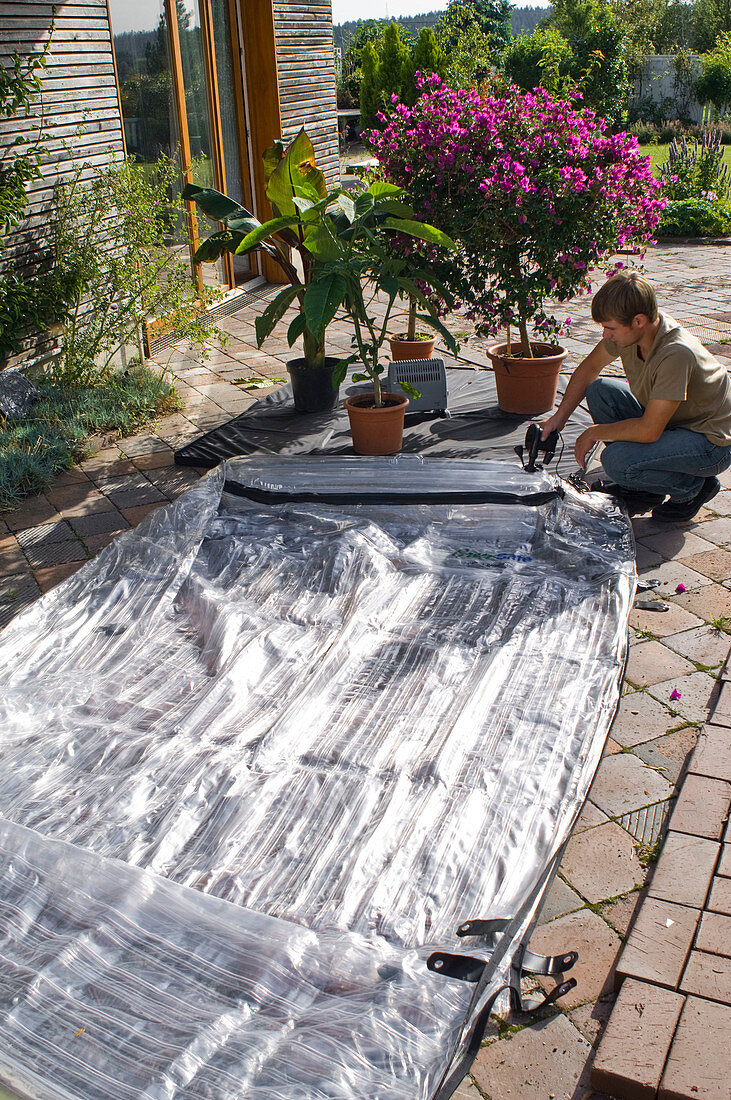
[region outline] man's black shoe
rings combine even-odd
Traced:
[[[664,495],[629,489],[615,483],[599,481],[592,485],[592,489],[612,496],[623,504],[630,516],[644,513],[661,504],[664,499]]]
[[[701,507],[715,496],[721,490],[721,485],[717,477],[707,477],[698,493],[688,501],[674,503],[672,497],[665,503],[653,508],[652,517],[660,522],[677,523],[689,522],[697,513]]]

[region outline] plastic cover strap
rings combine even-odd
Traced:
[[[429,1100],[460,1050],[475,1012],[470,985],[428,972],[425,961],[434,950],[485,956],[483,1002],[501,986],[594,775],[618,698],[634,579],[632,528],[613,501],[504,464],[401,458],[396,460],[276,459],[230,460],[165,509],[158,510],[16,620],[0,636],[0,899],[0,1078],[32,1098],[225,1097]],[[473,918],[509,920],[490,940],[458,939],[457,927]],[[474,487],[475,501],[440,502]],[[321,500],[282,500],[305,491]],[[424,503],[399,501],[419,491]],[[348,493],[362,503],[338,503]]]

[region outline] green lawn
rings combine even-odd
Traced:
[[[650,155],[652,159],[652,166],[653,172],[656,176],[659,170],[666,161],[668,157],[669,144],[651,144],[649,145],[640,145],[640,151],[645,155]],[[731,169],[731,145],[723,145],[724,153],[724,163]]]

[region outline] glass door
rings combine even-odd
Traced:
[[[250,185],[246,152],[242,80],[239,61],[239,38],[232,0],[163,0],[148,7],[128,4],[128,0],[109,0],[127,152],[143,163],[151,163],[161,155],[179,157],[182,181],[218,188],[251,209]],[[235,287],[256,273],[251,258],[226,256],[216,264],[194,265],[197,281],[226,290]],[[188,226],[178,226],[178,237],[187,243],[191,256],[198,242],[198,220],[204,217],[190,204]],[[200,226],[201,235],[207,235],[209,226]]]

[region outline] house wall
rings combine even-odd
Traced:
[[[274,0],[274,16],[281,119],[284,139],[292,139],[303,125],[315,144],[318,165],[323,171],[330,187],[340,183],[332,15],[330,0]]]
[[[40,95],[36,97],[29,119],[23,115],[4,121],[0,130],[0,162],[17,136],[42,129],[42,143],[47,151],[41,159],[43,177],[27,186],[29,200],[26,219],[8,237],[4,253],[0,254],[0,278],[9,265],[30,273],[47,261],[53,204],[53,189],[61,173],[65,175],[83,163],[90,165],[81,178],[88,177],[97,168],[123,156],[123,142],[106,0],[84,0],[74,3],[56,0],[55,24]],[[8,65],[14,50],[23,55],[40,54],[48,38],[55,6],[42,0],[4,0],[0,8],[0,64]],[[7,365],[33,353],[32,360],[42,359],[52,343],[46,338],[26,342],[26,351]]]

